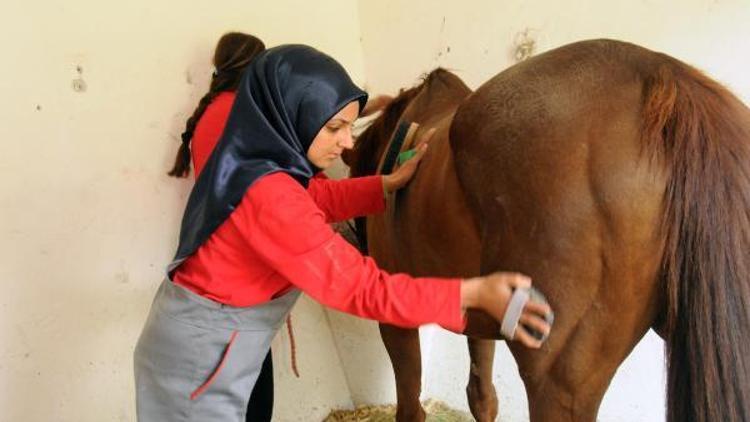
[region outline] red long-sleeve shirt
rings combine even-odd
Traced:
[[[464,321],[460,305],[460,279],[413,278],[405,274],[390,274],[379,269],[371,258],[363,256],[326,224],[384,210],[381,178],[376,176],[335,181],[323,178],[312,179],[307,190],[285,173],[279,172],[262,177],[249,188],[235,210],[204,244],[174,272],[173,281],[200,295],[224,304],[240,307],[263,303],[286,292],[296,286],[322,304],[348,313],[405,327],[414,327],[428,323],[437,323],[453,331],[463,331]],[[205,163],[206,157],[195,157],[193,161]]]
[[[196,125],[191,142],[191,150],[193,161],[195,177],[200,173],[219,139],[223,131],[235,97],[235,92],[224,91],[218,94],[208,106]]]

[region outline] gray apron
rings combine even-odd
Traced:
[[[244,422],[248,401],[273,338],[299,296],[300,290],[293,290],[280,297],[263,304],[244,308],[239,308],[221,304],[200,296],[165,279],[158,290],[145,325],[135,349],[134,358],[137,418],[139,422],[235,421]]]

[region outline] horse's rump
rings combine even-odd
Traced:
[[[747,251],[750,245],[748,145],[750,122],[748,109],[716,83],[676,59],[625,43],[603,40],[572,44],[549,52],[506,70],[480,87],[459,109],[450,131],[458,175],[477,220],[482,238],[482,272],[507,268],[529,273],[555,304],[562,307],[550,348],[565,342],[582,345],[594,341],[604,353],[617,353],[622,360],[649,326],[661,318],[667,330],[669,361],[669,420],[748,420],[750,414],[749,364],[750,342],[729,341],[728,334],[750,332]],[[560,371],[559,378],[569,377],[595,357],[570,355],[559,368],[539,366],[538,371]]]

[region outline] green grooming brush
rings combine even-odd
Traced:
[[[397,159],[398,165],[401,165],[416,155],[416,149],[411,149],[406,151],[399,153]]]

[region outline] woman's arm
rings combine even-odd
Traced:
[[[391,274],[380,269],[370,257],[364,257],[326,224],[324,213],[317,208],[305,190],[285,173],[277,173],[263,178],[250,188],[237,211],[242,212],[248,228],[246,241],[270,267],[323,305],[362,317],[404,327],[416,327],[423,324],[436,323],[454,332],[462,332],[465,326],[464,311],[468,308],[481,309],[501,322],[514,288],[529,287],[531,282],[528,277],[513,273],[497,273],[465,280],[424,277],[415,278],[405,274]],[[542,333],[547,334],[550,328],[540,316],[552,311],[547,304],[529,303],[524,306],[521,321]],[[519,329],[515,339],[530,347],[541,347],[541,342]]]
[[[382,176],[368,176],[364,177],[336,180],[316,177],[310,180],[307,192],[320,210],[324,212],[327,222],[329,223],[347,220],[356,217],[379,213],[383,211],[385,207]]]
[[[249,189],[242,203],[235,212],[241,212],[247,228],[246,241],[271,268],[323,305],[358,316],[404,327],[415,327],[429,323],[436,323],[460,333],[464,327],[460,279],[414,278],[404,274],[390,274],[380,269],[371,258],[365,257],[332,230],[326,222],[324,213],[318,209],[305,191],[299,184],[283,172],[264,177]]]

